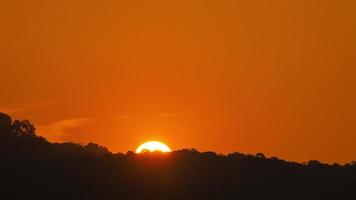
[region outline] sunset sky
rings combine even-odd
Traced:
[[[6,112],[15,118],[28,119],[36,125],[39,134],[55,142],[70,141],[80,143],[94,142],[106,146],[113,152],[135,150],[138,145],[148,140],[157,140],[167,143],[173,150],[193,147],[201,151],[257,153],[262,152],[269,156],[276,156],[289,160],[302,161],[317,159],[326,162],[347,162],[356,159],[356,0],[134,0],[130,1],[112,0],[50,0],[6,0],[0,2],[0,112]]]

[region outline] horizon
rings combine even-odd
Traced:
[[[159,142],[157,141],[147,141],[140,145],[135,148],[137,149],[129,149],[124,152],[116,151],[118,152],[112,151],[102,144],[98,144],[94,142],[82,143],[77,143],[69,141],[65,142],[53,142],[48,140],[44,137],[36,134],[38,137],[42,137],[51,144],[72,144],[79,145],[83,147],[90,145],[99,145],[96,147],[103,148],[111,154],[117,154],[128,155],[132,154],[141,155],[139,154],[146,155],[150,154],[152,155],[167,154],[174,153],[182,151],[189,151],[199,153],[212,153],[219,157],[228,157],[237,153],[244,156],[250,156],[254,157],[261,158],[261,156],[265,159],[276,159],[287,162],[296,163],[304,165],[308,165],[309,162],[313,162],[316,161],[321,163],[319,164],[331,165],[329,166],[339,165],[343,166],[352,165],[356,164],[356,160],[351,160],[347,162],[340,163],[335,161],[333,162],[324,162],[317,159],[313,159],[301,161],[290,160],[285,158],[272,155],[266,155],[262,152],[257,152],[254,154],[238,151],[233,151],[225,153],[222,153],[210,150],[202,151],[195,147],[183,147],[179,149],[170,149],[170,151],[153,150],[153,151],[147,149],[143,149],[139,152],[136,151],[145,143],[154,142]],[[18,120],[22,121],[24,119],[11,119],[14,120]],[[2,114],[8,115],[5,113],[0,112],[0,116]],[[169,144],[167,144],[167,145],[169,149]]]
[[[356,137],[356,36],[356,0],[274,0],[270,1],[246,0],[172,0],[131,1],[101,0],[74,1],[12,0],[4,2],[0,8],[0,21],[3,26],[0,35],[0,111],[10,114],[13,118],[28,119],[37,126],[37,133],[52,142],[99,143],[114,152],[124,152],[128,149],[134,149],[145,141],[157,140],[169,145],[173,149],[180,149],[187,146],[201,150],[223,153],[237,151],[255,155],[259,152],[298,162],[317,160],[328,163],[346,163],[356,159],[355,151]]]

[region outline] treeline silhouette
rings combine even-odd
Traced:
[[[343,165],[336,164],[328,165],[315,160],[304,163],[288,162],[275,157],[267,158],[261,153],[254,155],[247,155],[239,153],[233,153],[226,155],[219,155],[213,152],[199,152],[193,149],[184,149],[167,154],[153,153],[136,154],[130,151],[125,154],[109,152],[105,147],[91,143],[84,145],[69,143],[50,143],[44,138],[36,135],[34,126],[28,121],[12,120],[10,116],[0,113],[0,200],[27,199],[85,199],[105,200],[118,199],[129,200],[134,199],[151,200],[171,199],[175,200],[206,199],[356,199],[356,162]]]

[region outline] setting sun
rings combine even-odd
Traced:
[[[150,141],[141,145],[137,148],[135,152],[137,153],[141,153],[146,151],[153,152],[171,152],[171,149],[165,144],[161,142],[155,141]]]

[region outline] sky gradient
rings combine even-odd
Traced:
[[[133,150],[140,144],[148,140],[158,140],[166,143],[173,149],[192,147],[202,151],[208,150],[223,153],[238,151],[245,153],[263,152],[268,156],[276,156],[289,160],[303,161],[317,159],[326,162],[347,162],[356,159],[356,0],[214,0],[181,0],[177,1],[149,0],[122,1],[118,0],[85,1],[5,0],[0,3],[0,75],[0,112],[6,112],[16,118],[28,119],[35,123],[39,134],[55,142],[71,141],[81,143],[93,142],[101,144],[115,152]]]

